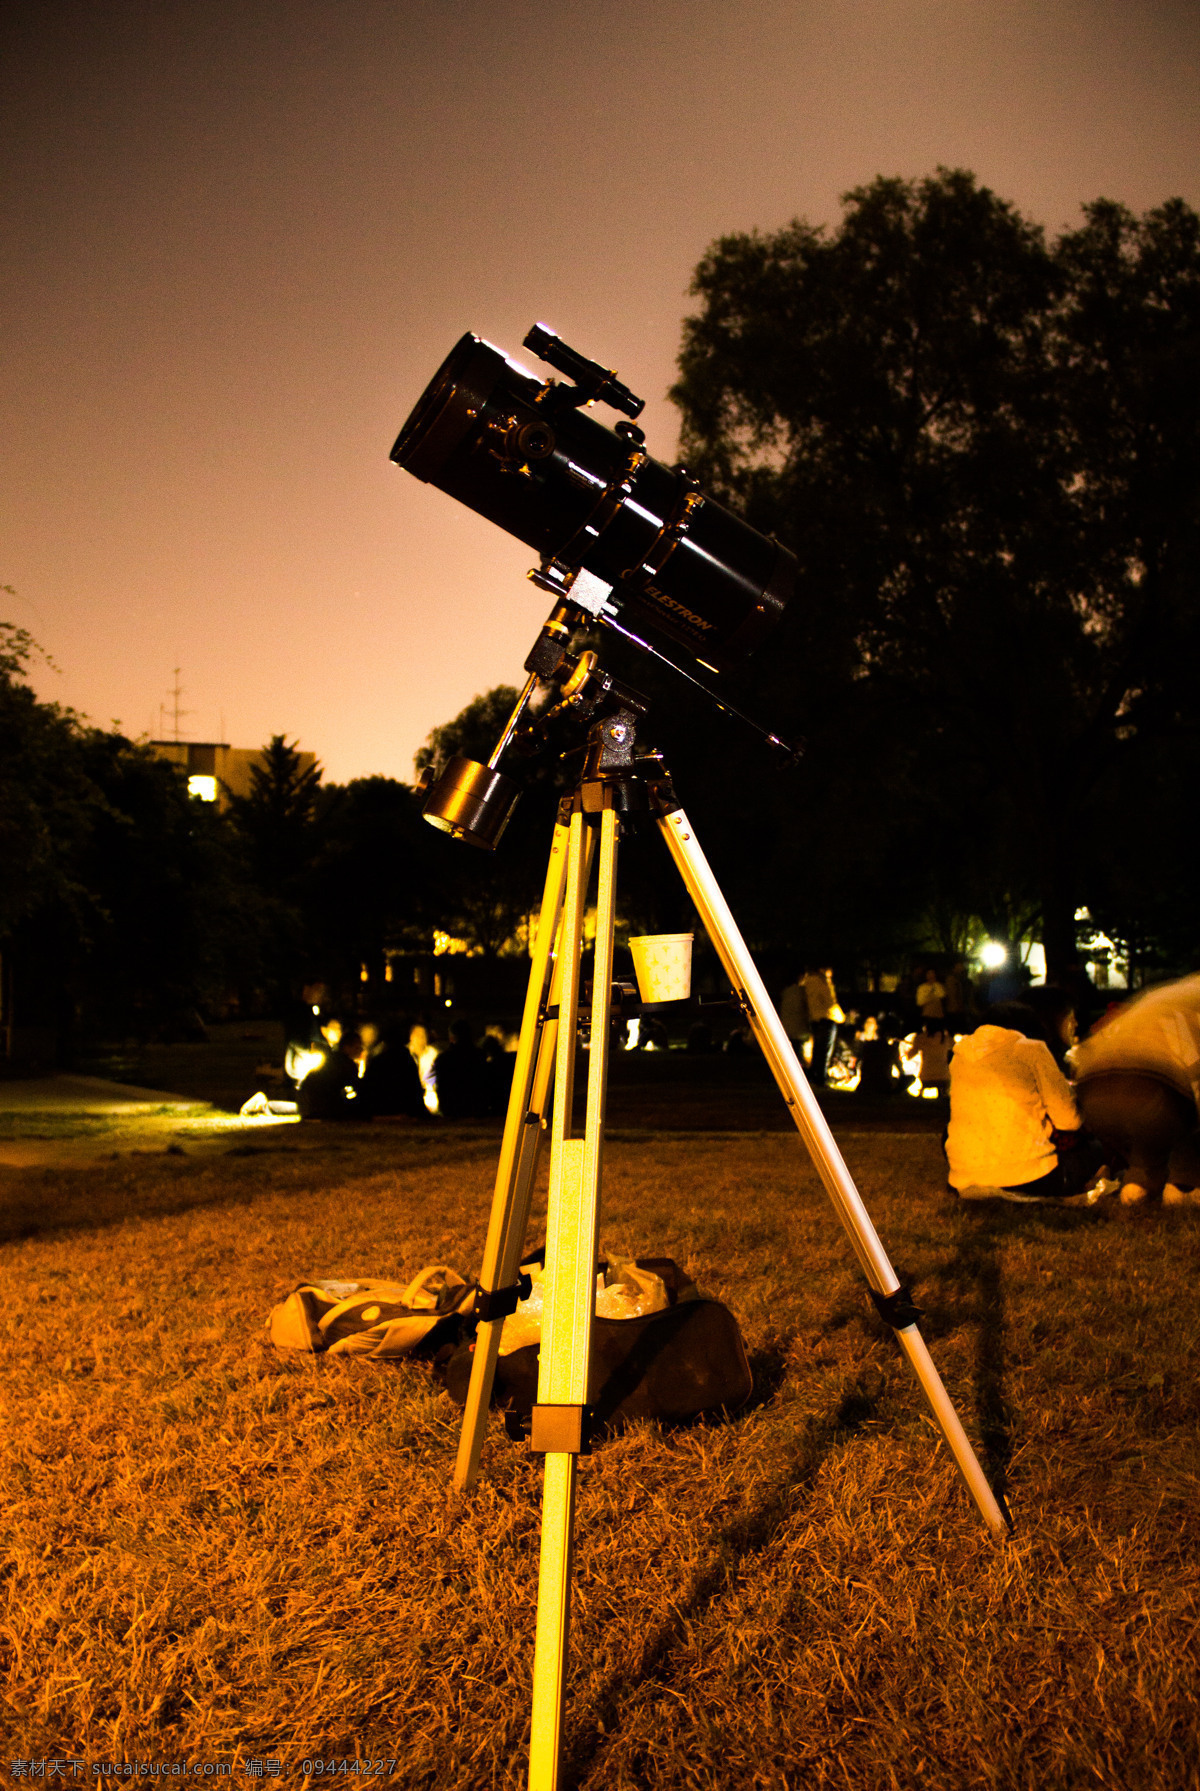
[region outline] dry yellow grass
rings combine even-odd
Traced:
[[[992,1546],[862,1285],[809,1164],[793,1137],[629,1137],[610,1142],[602,1240],[610,1251],[668,1253],[738,1313],[757,1372],[756,1403],[734,1422],[663,1434],[647,1426],[608,1441],[582,1463],[567,1782],[593,1791],[647,1787],[1133,1787],[1174,1791],[1196,1783],[1198,1572],[1196,1214],[959,1210],[944,1193],[934,1139],[862,1137],[844,1146],[883,1239],[923,1305],[934,1360],[1014,1509],[1019,1532],[1006,1548]],[[477,1495],[449,1496],[459,1415],[422,1366],[281,1357],[264,1340],[268,1307],[308,1274],[407,1276],[430,1261],[477,1267],[490,1203],[495,1136],[394,1132],[201,1160],[145,1156],[81,1171],[3,1173],[6,1424],[0,1758],[221,1762],[235,1772],[260,1759],[396,1760],[389,1781],[407,1787],[513,1788],[524,1783],[539,1517],[539,1468],[493,1426]]]

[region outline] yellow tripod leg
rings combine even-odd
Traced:
[[[553,953],[560,924],[567,871],[569,827],[559,823],[554,831],[529,977],[480,1278],[481,1289],[491,1293],[514,1285],[528,1224],[529,1207],[554,1059],[557,1023],[547,1015],[547,1006],[553,1007],[560,970]],[[503,1324],[503,1316],[479,1324],[453,1483],[457,1491],[469,1490],[477,1480]]]
[[[532,1791],[553,1791],[558,1786],[569,1644],[576,1454],[584,1446],[595,1285],[612,982],[618,820],[610,806],[594,817],[574,814],[561,943],[562,974],[548,1214],[546,1284],[537,1404],[533,1416],[532,1448],[546,1454],[532,1704],[529,1784]],[[598,892],[585,1137],[570,1137],[586,872],[585,833],[597,825],[600,833]]]
[[[886,1300],[900,1292],[900,1284],[739,930],[684,812],[677,809],[659,818],[660,831],[758,1041],[872,1290]],[[895,1334],[916,1375],[959,1470],[987,1525],[998,1539],[1004,1539],[1012,1526],[993,1493],[915,1323],[894,1323]]]

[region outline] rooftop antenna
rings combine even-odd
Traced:
[[[181,668],[175,667],[174,672],[175,683],[169,693],[172,699],[172,718],[174,731],[173,738],[176,743],[180,742],[182,738],[180,727],[181,720],[192,712],[181,708],[180,701],[184,689],[180,683]]]

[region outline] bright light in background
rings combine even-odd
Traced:
[[[286,1066],[287,1073],[297,1087],[312,1073],[325,1062],[325,1053],[319,1049],[294,1048],[288,1055]]]
[[[481,948],[473,947],[468,941],[440,929],[434,929],[433,938],[433,951],[435,956],[448,955],[477,955]]]
[[[998,969],[1006,963],[1008,956],[1007,948],[1001,942],[988,940],[982,945],[978,953],[981,964],[988,969]]]
[[[193,774],[188,777],[188,793],[190,797],[206,802],[216,802],[218,798],[218,781],[216,777],[202,774]]]

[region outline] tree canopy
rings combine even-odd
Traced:
[[[848,195],[841,227],[830,232],[798,221],[773,235],[738,234],[716,242],[697,269],[673,397],[683,413],[682,453],[703,482],[797,552],[800,586],[758,684],[773,723],[808,736],[810,754],[785,806],[799,849],[774,852],[776,887],[804,888],[811,928],[834,923],[851,881],[879,905],[882,862],[894,909],[954,931],[954,916],[976,915],[992,926],[1038,925],[1056,967],[1072,958],[1076,906],[1108,911],[1128,935],[1162,877],[1195,876],[1191,829],[1168,828],[1139,870],[1122,866],[1124,805],[1166,777],[1174,795],[1165,806],[1182,817],[1197,754],[1197,533],[1200,526],[1200,217],[1178,199],[1139,217],[1106,200],[1085,207],[1083,224],[1054,241],[966,172],[942,170],[923,180],[880,179]]]
[[[0,624],[0,950],[10,966],[6,996],[20,1025],[54,1027],[69,1053],[71,1037],[82,1027],[102,1025],[112,1037],[158,1024],[178,1025],[235,977],[244,927],[244,891],[220,819],[190,799],[179,771],[118,733],[93,728],[71,711],[37,700],[27,681],[28,664],[37,651],[27,632]]]

